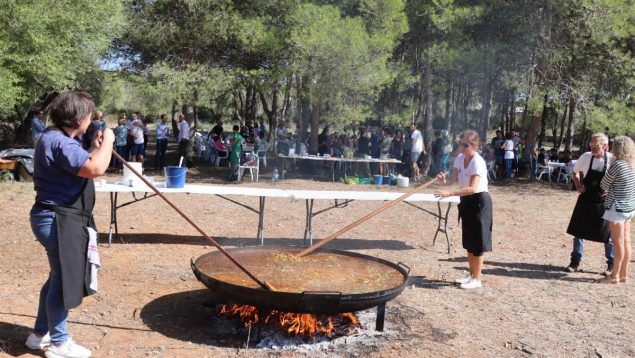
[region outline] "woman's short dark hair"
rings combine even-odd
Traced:
[[[240,129],[241,128],[237,125],[234,125],[233,127],[233,131],[239,131]]]
[[[95,108],[95,104],[91,95],[85,92],[74,91],[70,91],[61,94],[52,101],[47,107],[47,111],[53,124],[58,127],[65,127],[74,129],[79,128],[81,121],[88,116],[91,115]]]

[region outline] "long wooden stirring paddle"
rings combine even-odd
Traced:
[[[296,259],[302,257],[308,254],[345,233],[384,211],[400,203],[417,192],[431,185],[438,180],[435,178],[420,186],[416,187],[399,197],[385,204],[380,207],[345,227],[331,234],[322,240],[305,249],[296,255]]]
[[[250,272],[235,259],[219,244],[212,238],[168,199],[151,183],[137,171],[125,160],[117,153],[113,150],[113,155],[119,160],[161,198],[199,232],[208,242],[214,246],[234,264],[262,288],[271,291],[275,291],[275,288],[270,284],[265,281],[261,281]]]

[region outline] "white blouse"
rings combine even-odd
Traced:
[[[476,152],[467,167],[464,167],[464,154],[459,154],[455,159],[453,167],[457,169],[459,186],[461,188],[469,187],[471,178],[474,174],[480,176],[479,183],[475,193],[486,192],[488,191],[487,168],[485,160]]]

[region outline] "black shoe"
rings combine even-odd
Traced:
[[[607,264],[607,268],[606,269],[602,274],[603,276],[607,277],[611,275],[614,267],[613,262],[611,262]]]
[[[571,261],[568,267],[566,267],[566,270],[569,272],[575,272],[579,271],[579,262],[577,262]]]

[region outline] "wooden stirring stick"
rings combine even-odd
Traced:
[[[113,155],[119,160],[138,177],[151,189],[190,224],[211,244],[214,246],[242,271],[261,287],[266,290],[275,291],[275,288],[270,284],[265,281],[261,281],[250,272],[235,259],[219,244],[204,231],[168,199],[151,183],[137,171],[125,160],[117,153],[113,150]]]
[[[414,188],[396,199],[385,204],[380,207],[345,227],[330,235],[313,245],[305,249],[295,256],[296,258],[300,258],[308,254],[329,242],[354,228],[382,212],[398,204],[417,192],[431,185],[438,180],[435,178],[420,186]]]

